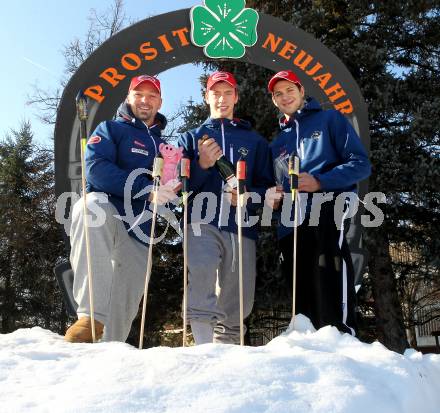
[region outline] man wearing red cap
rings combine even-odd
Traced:
[[[344,233],[344,222],[348,206],[338,214],[334,199],[341,194],[356,192],[358,182],[369,176],[371,167],[367,154],[358,136],[351,125],[343,115],[335,110],[323,111],[315,99],[305,97],[305,90],[297,76],[291,71],[280,71],[270,79],[268,86],[274,104],[284,116],[280,120],[281,131],[271,144],[271,151],[276,178],[277,186],[270,189],[266,198],[266,203],[275,209],[279,209],[282,199],[290,195],[287,167],[289,156],[293,153],[300,158],[299,190],[301,199],[307,200],[298,204],[304,219],[298,230],[296,313],[302,313],[310,318],[315,328],[332,325],[345,332],[355,335],[355,298],[353,265]],[[283,261],[282,270],[288,282],[292,287],[293,225],[293,208],[291,208],[290,223],[281,221],[278,230],[279,244]],[[288,206],[293,205],[290,198]],[[319,202],[320,208],[314,208]],[[331,199],[323,203],[323,199]]]
[[[190,186],[194,196],[189,214],[191,225],[188,232],[188,270],[189,274],[188,317],[196,344],[215,342],[226,343],[240,343],[240,327],[238,243],[236,217],[236,190],[224,183],[214,165],[224,155],[234,166],[240,157],[244,158],[247,165],[246,188],[248,192],[252,192],[261,200],[264,196],[266,189],[273,184],[273,179],[269,156],[268,146],[264,138],[253,130],[249,122],[234,117],[234,108],[238,101],[237,83],[233,75],[227,72],[215,72],[208,78],[205,96],[205,100],[210,110],[210,116],[201,126],[182,135],[179,144],[183,146],[188,157],[192,160]],[[255,285],[256,266],[255,259],[255,242],[257,235],[257,227],[249,224],[243,228],[243,250],[244,318],[249,315],[253,305]],[[249,220],[261,202],[249,202],[246,207],[245,222]],[[206,134],[210,139],[201,140]]]
[[[160,132],[166,125],[166,118],[158,112],[162,103],[160,81],[155,77],[143,75],[131,79],[127,97],[118,110],[116,120],[101,122],[88,140],[86,151],[87,204],[93,218],[88,220],[94,292],[94,311],[96,338],[106,341],[125,341],[137,312],[143,291],[147,261],[147,247],[151,221],[143,212],[148,211],[152,193],[144,190],[152,187],[152,178],[145,170],[152,170],[153,162],[162,141]],[[74,273],[74,296],[78,306],[77,310],[78,320],[66,332],[65,339],[70,342],[92,342],[89,296],[88,292],[86,243],[84,233],[83,199],[74,204],[70,234],[71,248],[70,259]],[[172,184],[159,187],[158,203],[162,204],[174,198],[177,190]]]

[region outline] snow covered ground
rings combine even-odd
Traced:
[[[140,351],[133,347],[120,343],[72,344],[64,342],[62,337],[41,328],[23,329],[10,334],[0,335],[0,411],[4,413],[17,412],[88,412],[221,413],[314,413],[440,413],[440,355],[423,355],[410,349],[403,356],[389,351],[379,343],[365,344],[347,335],[341,335],[335,328],[327,327],[314,332],[305,318],[299,317],[295,326],[297,330],[282,335],[263,347],[245,347],[209,344],[197,347],[181,348],[154,348]]]

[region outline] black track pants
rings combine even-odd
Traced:
[[[296,306],[296,314],[303,314],[310,318],[315,328],[320,328],[327,325],[333,325],[341,331],[355,335],[355,308],[354,271],[349,249],[343,230],[338,229],[334,221],[332,202],[321,210],[319,226],[308,226],[307,219],[298,229],[297,255]],[[293,232],[279,241],[282,260],[282,271],[288,282],[290,297],[292,293],[292,282]]]

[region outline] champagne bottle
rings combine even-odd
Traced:
[[[235,175],[235,169],[233,164],[226,158],[224,154],[218,158],[214,166],[218,171],[223,180],[227,184],[233,189],[238,188],[238,181]],[[209,136],[205,134],[201,137],[202,142],[208,141]]]

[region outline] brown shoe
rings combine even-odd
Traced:
[[[92,332],[91,317],[82,317],[73,324],[66,332],[64,338],[67,341],[73,343],[93,343]],[[95,320],[95,330],[96,340],[101,339],[103,334],[104,326],[101,322]]]

